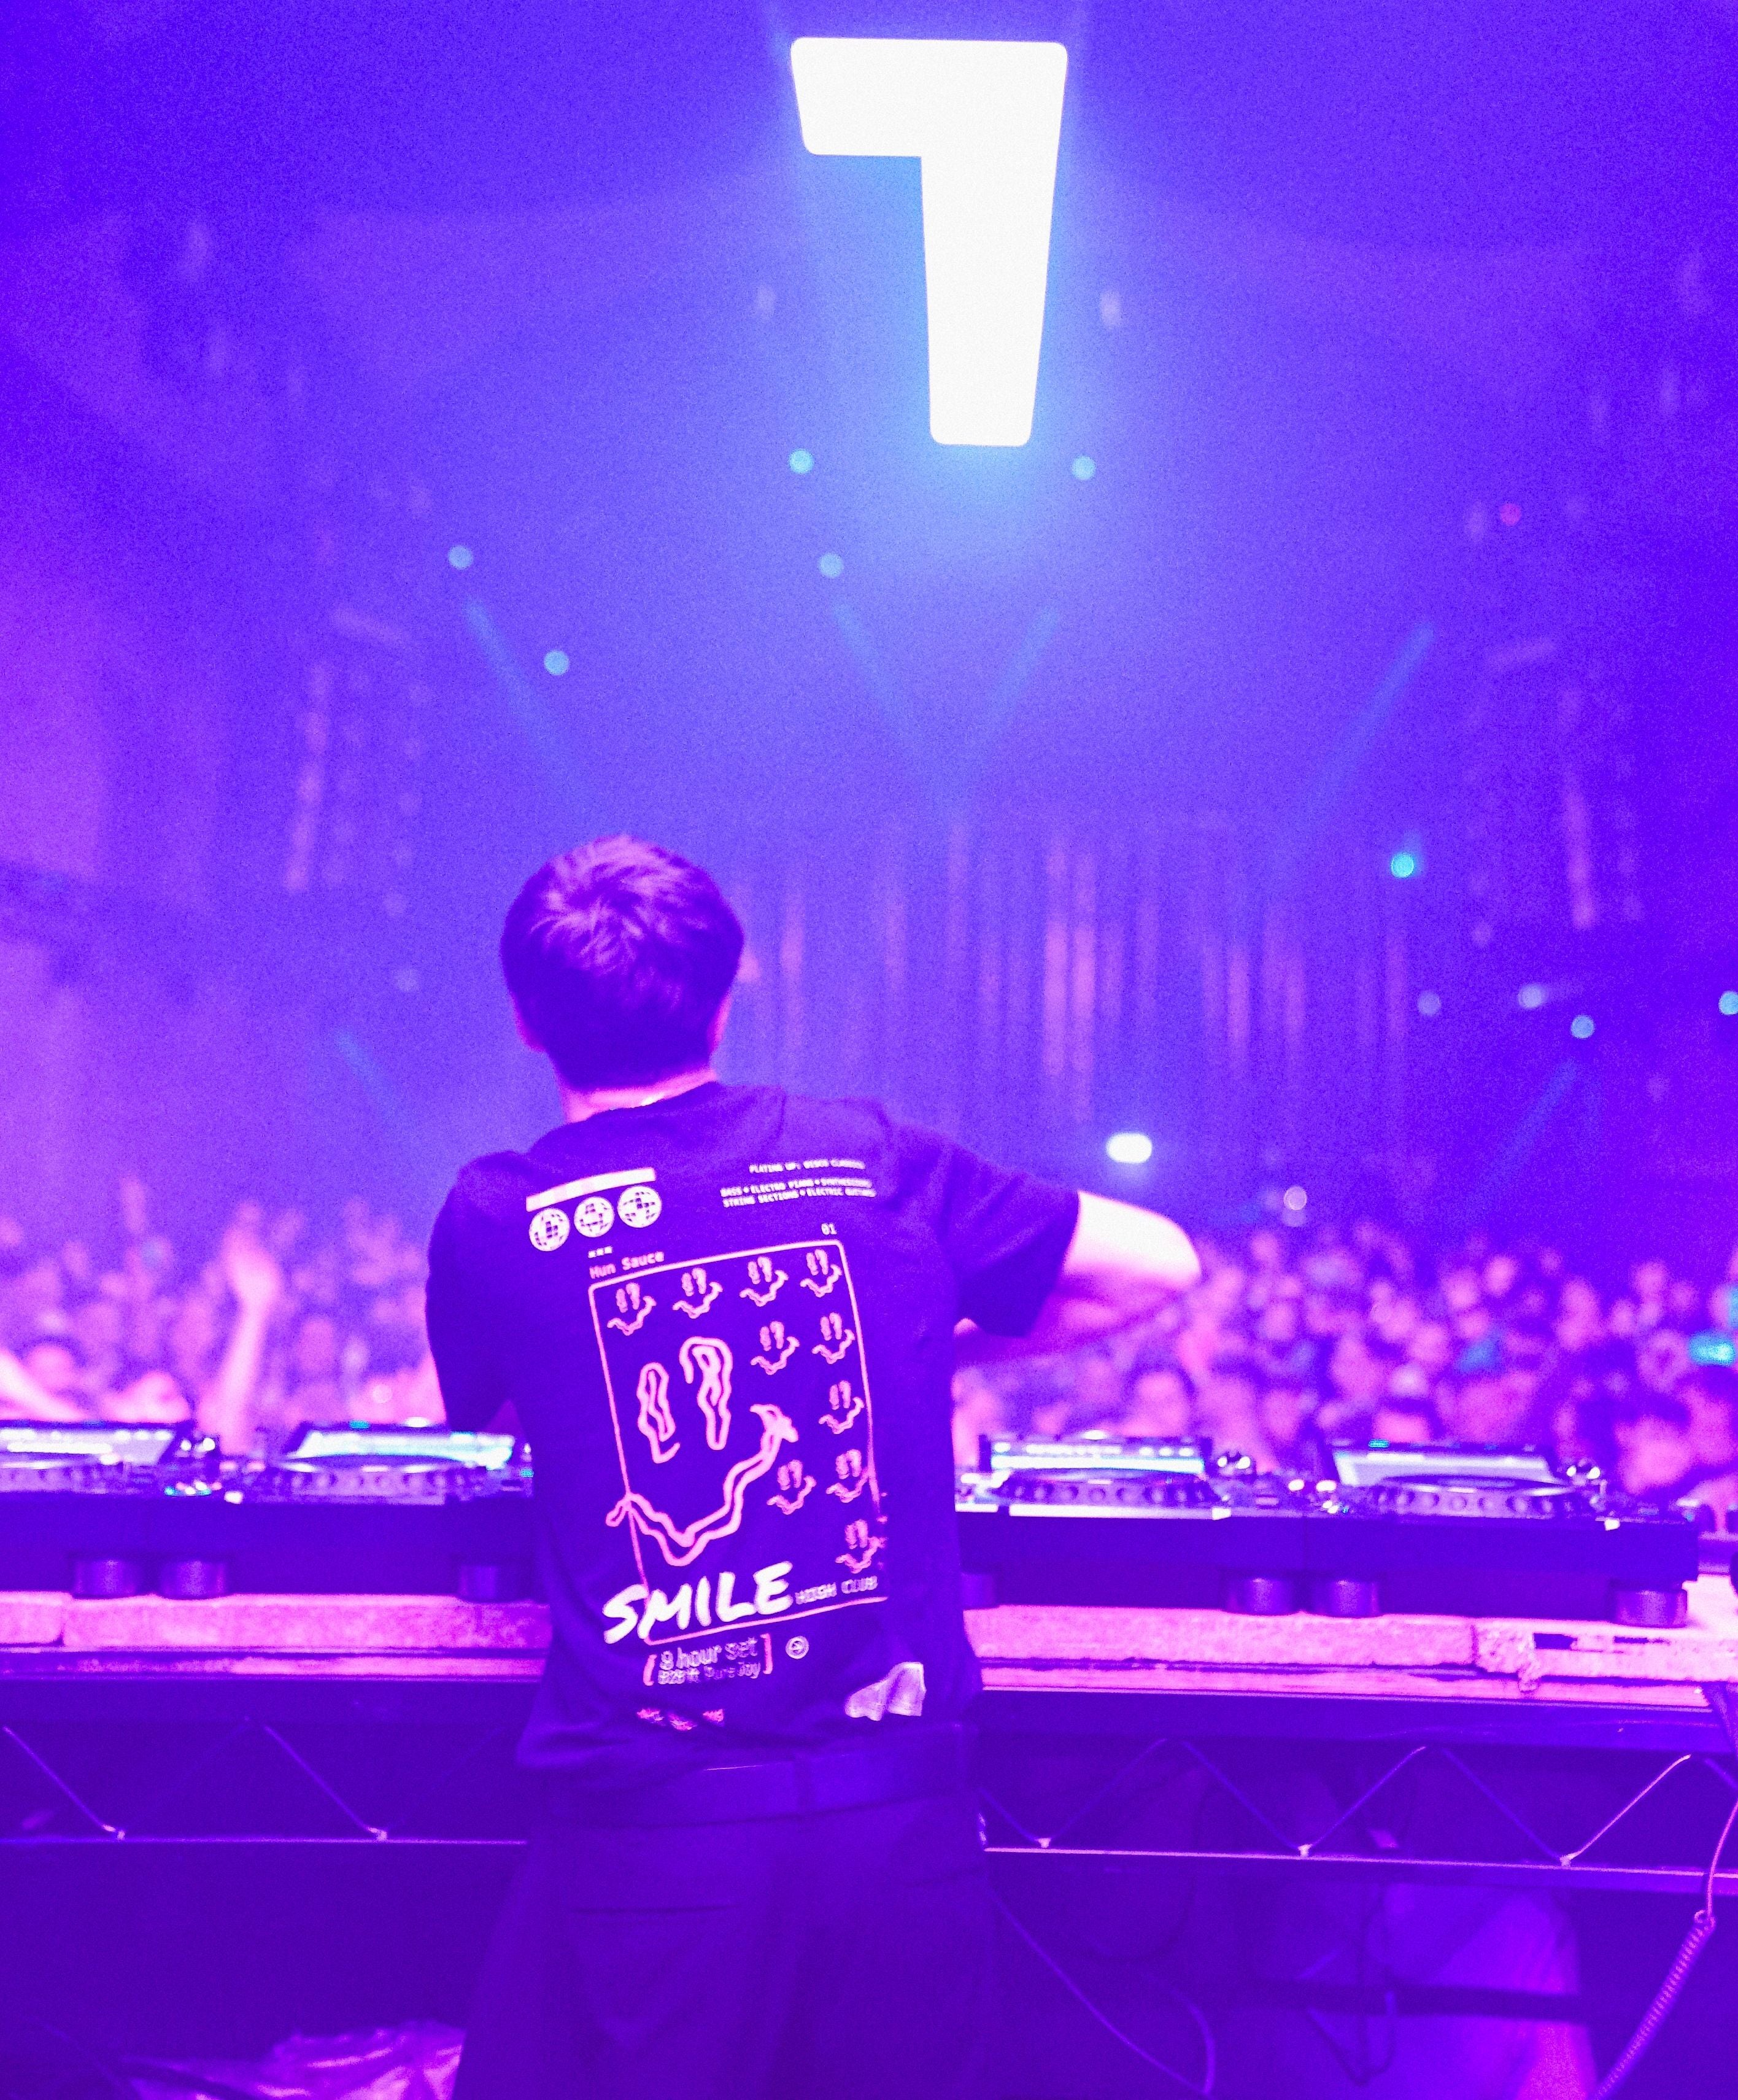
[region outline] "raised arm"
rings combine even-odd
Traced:
[[[219,1261],[238,1310],[215,1378],[196,1402],[196,1422],[201,1433],[217,1436],[226,1454],[243,1454],[251,1449],[257,1427],[258,1390],[271,1320],[283,1295],[284,1278],[276,1261],[249,1229],[232,1225],[220,1248]]]
[[[1077,1224],[1057,1281],[1028,1335],[1012,1339],[987,1335],[967,1321],[956,1330],[956,1358],[961,1364],[1052,1352],[1082,1346],[1150,1317],[1200,1279],[1201,1263],[1188,1236],[1171,1220],[1140,1207],[1082,1192]]]

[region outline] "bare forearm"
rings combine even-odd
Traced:
[[[265,1313],[244,1308],[238,1315],[215,1378],[200,1399],[196,1410],[197,1426],[202,1434],[215,1436],[226,1453],[239,1455],[250,1449],[256,1426],[254,1406],[262,1362],[267,1321]]]

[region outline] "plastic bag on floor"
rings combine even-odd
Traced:
[[[333,2037],[293,2036],[279,2045],[265,2061],[250,2064],[210,2062],[161,2067],[155,2076],[137,2076],[134,2080],[140,2100],[196,2100],[207,2093],[222,2100],[245,2095],[246,2100],[451,2100],[463,2037],[459,2031],[434,2023],[417,2022],[395,2027]]]

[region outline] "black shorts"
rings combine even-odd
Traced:
[[[992,1915],[975,1798],[958,1787],[941,1795],[727,1822],[607,1828],[553,1820],[539,1828],[504,1909],[487,1957],[454,2100],[977,2100],[991,2018]]]

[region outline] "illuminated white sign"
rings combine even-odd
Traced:
[[[929,340],[931,435],[942,444],[1023,446],[1031,434],[1045,301],[1051,220],[1067,58],[1065,46],[1052,42],[801,38],[792,45],[792,63],[804,142],[814,154],[915,157],[920,161]]]

